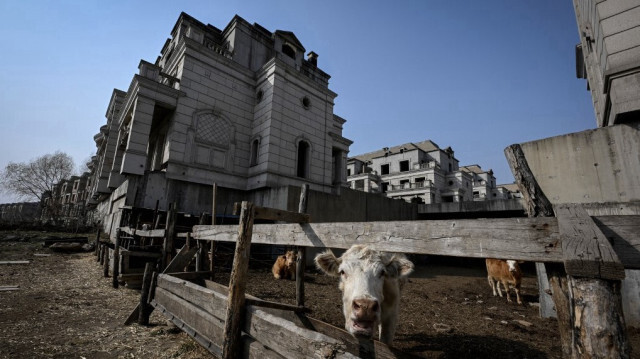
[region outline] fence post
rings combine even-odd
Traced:
[[[150,313],[148,301],[152,278],[155,264],[151,262],[147,262],[145,266],[145,271],[144,271],[139,308],[138,315],[139,313],[138,323],[142,325],[148,325],[149,321]]]
[[[98,228],[96,234],[96,238],[94,244],[95,242],[95,254],[98,258],[96,259],[99,261],[99,257],[98,257],[99,253],[99,249],[100,237],[101,232],[100,228]]]
[[[101,262],[103,266],[103,275],[105,278],[108,277],[109,265],[109,248],[107,244],[103,244],[102,247],[102,262]]]
[[[212,240],[210,246],[210,254],[211,252],[210,259],[210,280],[214,281],[215,271],[215,254],[216,242]],[[211,222],[212,226],[216,225],[216,216],[217,194],[218,190],[217,183],[213,183],[212,206],[212,220]]]
[[[114,248],[113,263],[113,276],[112,280],[113,288],[118,288],[119,286],[118,279],[119,275],[119,271],[120,255],[119,256],[120,248],[120,230],[118,229],[117,231],[115,244]]]
[[[229,285],[228,304],[223,335],[222,359],[230,359],[239,357],[239,351],[241,347],[241,321],[244,316],[244,308],[246,283],[250,253],[250,247],[254,217],[253,203],[242,201],[240,220],[232,270]]]
[[[167,213],[165,232],[165,236],[163,245],[162,268],[163,269],[171,262],[171,258],[173,253],[174,245],[175,226],[176,216],[176,206],[175,202],[169,205],[169,209]]]
[[[299,306],[304,306],[304,272],[306,264],[306,252],[305,247],[300,246],[298,249],[297,263],[296,270],[296,304]],[[307,206],[308,192],[309,184],[302,184],[298,212],[301,213],[307,213]]]

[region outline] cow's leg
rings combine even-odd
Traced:
[[[505,288],[506,297],[508,302],[511,302],[509,289],[508,282],[505,280],[503,280],[502,283],[504,290]]]
[[[520,284],[516,284],[514,287],[516,293],[517,299],[517,303],[519,304],[523,304],[520,295]]]
[[[489,285],[491,286],[493,294],[493,296],[497,296],[496,289],[496,285],[492,277],[490,276],[486,277],[488,278]]]

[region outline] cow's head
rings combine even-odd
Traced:
[[[518,266],[518,262],[515,260],[506,260],[507,266],[508,266],[509,272],[514,273],[517,271]]]
[[[413,270],[413,264],[403,255],[376,251],[362,245],[354,245],[339,258],[329,251],[316,255],[315,260],[317,267],[329,275],[341,277],[339,286],[343,294],[343,309],[345,320],[345,329],[354,335],[372,337],[380,322],[380,313],[382,304],[384,300],[383,289],[385,281],[391,281],[408,276]]]
[[[288,251],[287,251],[285,255],[283,256],[285,260],[285,264],[287,267],[291,267],[296,263],[297,259],[297,253],[294,251],[290,251],[292,250]]]

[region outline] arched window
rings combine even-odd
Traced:
[[[251,148],[250,166],[254,166],[257,165],[258,161],[258,157],[259,139],[255,139],[252,141]]]
[[[310,148],[308,143],[304,141],[298,141],[297,162],[297,176],[303,178],[308,178],[309,156]]]
[[[295,52],[294,48],[287,44],[283,44],[281,49],[282,53],[294,59],[295,59],[296,52]]]

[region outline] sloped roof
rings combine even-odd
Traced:
[[[275,35],[283,37],[285,39],[293,44],[297,47],[301,49],[303,53],[306,52],[305,48],[297,38],[293,32],[289,31],[279,30],[275,30]]]
[[[402,148],[406,151],[417,150],[421,150],[425,152],[429,152],[441,149],[432,140],[425,140],[425,141],[414,143],[411,142],[400,145],[394,146],[387,149],[382,149],[375,151],[359,155],[353,156],[353,158],[363,161],[368,161],[374,158],[382,157],[388,152],[391,154],[399,153]]]
[[[473,164],[475,165],[462,166],[461,165],[460,170],[467,172],[478,174],[486,173],[487,171],[482,170],[480,166],[481,165]]]
[[[506,189],[510,192],[515,193],[515,192],[519,192],[519,188],[516,183],[511,183],[513,184],[502,184],[495,186],[499,188],[501,187]]]

